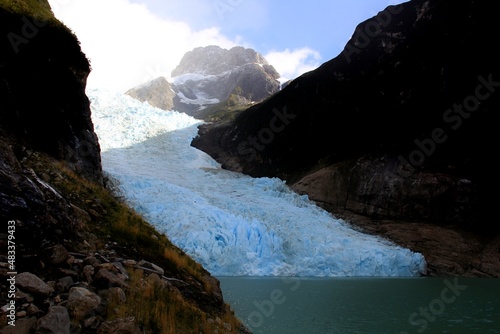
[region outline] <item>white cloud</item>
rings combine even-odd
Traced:
[[[163,75],[168,77],[185,53],[198,46],[217,45],[227,48],[237,45],[239,41],[232,41],[221,34],[218,28],[211,28],[198,31],[193,31],[186,23],[161,19],[149,11],[145,5],[139,4],[133,4],[128,0],[48,0],[56,16],[74,31],[81,43],[83,51],[91,61],[92,71],[88,81],[89,87],[101,87],[122,92],[144,82]]]
[[[321,57],[319,52],[306,47],[299,49],[292,50],[286,49],[283,51],[272,51],[265,55],[265,57],[271,65],[273,65],[277,71],[281,74],[282,82],[294,79],[307,72],[316,69],[321,63]]]

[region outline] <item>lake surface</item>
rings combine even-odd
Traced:
[[[436,278],[275,278],[250,277],[219,277],[225,300],[253,333],[278,334],[317,334],[335,333],[344,334],[353,333],[357,334],[388,333],[401,334],[424,333],[500,333],[500,279]]]

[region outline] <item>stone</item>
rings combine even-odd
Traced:
[[[96,330],[100,325],[103,320],[102,317],[98,316],[92,316],[92,317],[85,319],[83,323],[83,327],[88,330]]]
[[[99,287],[103,288],[116,287],[120,287],[127,286],[126,281],[126,277],[120,273],[116,273],[102,267],[97,273],[94,278],[94,284]]]
[[[67,307],[72,316],[78,319],[82,319],[86,316],[92,314],[98,307],[101,302],[101,298],[97,295],[87,289],[78,287],[74,287],[70,289],[67,305]]]
[[[52,253],[50,259],[52,263],[52,264],[59,265],[67,261],[70,257],[70,255],[64,246],[63,246],[59,244],[52,248]]]
[[[26,310],[28,316],[35,315],[41,312],[36,305],[32,304],[29,304]]]
[[[126,295],[123,289],[122,289],[118,287],[113,287],[108,289],[100,291],[99,294],[102,298],[108,302],[108,304],[119,305],[125,303],[127,299]]]
[[[74,283],[74,281],[72,277],[71,276],[67,276],[62,278],[58,281],[56,286],[59,291],[63,292],[69,290],[70,288]]]
[[[16,294],[16,301],[18,302],[25,301],[29,303],[32,303],[34,300],[34,296],[30,294],[22,292],[23,291],[18,291]]]
[[[7,304],[6,304],[0,308],[0,312],[5,313],[9,312],[8,311],[8,309],[10,305],[9,303]]]
[[[79,273],[77,271],[69,269],[60,269],[60,272],[65,275],[73,277],[74,279],[78,279],[79,277]]]
[[[91,265],[85,265],[82,272],[84,278],[87,283],[89,283],[92,281],[93,277],[95,271],[93,266]]]
[[[157,286],[159,287],[164,286],[164,282],[156,273],[152,273],[146,278],[146,282],[147,282],[152,286]]]
[[[44,296],[45,297],[50,295],[54,290],[41,279],[35,275],[27,272],[17,275],[16,280],[17,287],[23,291],[30,293],[34,295]]]
[[[15,327],[9,326],[2,328],[1,333],[4,334],[28,334],[33,333],[37,324],[37,318],[35,317],[28,317],[24,318],[18,319],[16,321],[16,325]]]
[[[36,330],[36,334],[70,334],[70,317],[68,311],[65,307],[59,306],[52,306],[49,310],[48,314],[38,320]]]
[[[123,275],[125,276],[127,280],[129,279],[129,275],[128,272],[124,266],[121,262],[113,262],[113,264],[118,271]]]
[[[90,256],[84,259],[84,264],[87,265],[92,265],[90,266],[96,267],[101,264],[101,261],[97,259],[97,258],[93,256]]]
[[[160,275],[164,275],[164,273],[165,273],[163,269],[157,265],[147,261],[143,260],[141,260],[138,264],[138,266],[155,271],[156,272]]]
[[[135,266],[137,265],[137,261],[130,259],[126,259],[128,260],[124,260],[123,263],[126,266]]]
[[[102,323],[97,330],[97,334],[114,334],[118,333],[123,334],[141,334],[142,332],[135,322],[135,318],[131,317],[127,318],[123,318],[112,321],[107,321]]]

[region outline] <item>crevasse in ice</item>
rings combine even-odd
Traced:
[[[380,238],[355,231],[346,223],[314,205],[306,196],[300,196],[289,189],[283,181],[275,178],[254,178],[224,170],[208,155],[190,146],[200,121],[181,113],[156,109],[124,95],[92,89],[89,94],[95,128],[100,141],[104,171],[118,181],[122,193],[132,207],[214,275],[226,276],[418,276],[424,272],[426,264],[422,255],[397,246]]]

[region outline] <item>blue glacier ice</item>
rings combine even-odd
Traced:
[[[128,203],[174,243],[193,257],[215,276],[417,276],[425,272],[426,264],[423,256],[378,237],[361,233],[353,229],[346,223],[318,207],[305,196],[301,196],[290,190],[284,182],[276,178],[255,178],[221,169],[219,164],[206,154],[190,146],[200,121],[181,113],[156,109],[124,95],[89,89],[94,124],[101,144],[104,171],[118,182],[120,191]]]

